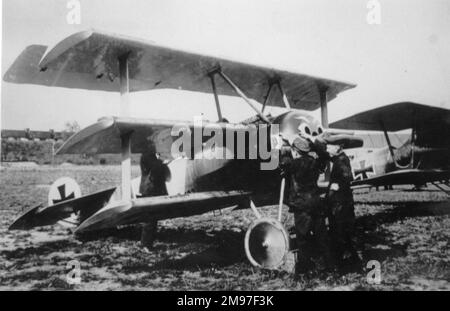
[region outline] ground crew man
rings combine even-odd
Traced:
[[[144,153],[142,153],[140,161],[141,175],[141,180],[140,187],[139,191],[142,197],[157,196],[163,195],[167,195],[166,182],[170,175],[170,172],[166,164],[165,164],[157,157],[155,148],[151,144]]]
[[[294,214],[295,229],[298,249],[296,266],[295,270],[296,274],[304,273],[312,269],[315,265],[312,259],[315,250],[319,251],[324,264],[323,268],[331,268],[331,253],[329,249],[329,245],[328,234],[325,223],[325,208],[320,198],[319,188],[317,184],[319,176],[326,166],[326,160],[328,156],[326,152],[326,144],[318,140],[314,143],[307,139],[298,136],[293,142],[290,148],[283,148],[282,152],[280,165],[284,178],[286,178],[286,202],[290,209]]]
[[[158,158],[153,144],[150,144],[148,148],[142,153],[140,161],[141,175],[141,181],[139,191],[142,197],[146,197],[167,195],[166,181],[170,178],[170,171],[166,164],[165,164]],[[152,248],[157,229],[157,220],[152,220],[142,225],[141,239],[141,243],[144,248]]]
[[[353,195],[351,187],[351,182],[353,178],[349,157],[343,151],[342,146],[336,145],[328,145],[328,149],[331,159],[332,167],[330,175],[330,182],[327,195],[330,236],[334,255],[337,263],[342,267],[346,263],[357,263],[359,258],[355,248],[354,237],[354,231],[355,217]]]

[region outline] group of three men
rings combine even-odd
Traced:
[[[297,251],[296,274],[300,274],[310,271],[315,267],[326,270],[332,270],[343,266],[347,263],[356,263],[360,261],[354,245],[354,225],[355,217],[352,191],[350,185],[353,178],[349,159],[343,151],[342,146],[327,144],[325,140],[318,138],[313,141],[309,139],[297,136],[290,146],[282,149],[280,165],[282,175],[286,180],[286,202],[294,216],[295,229],[297,244]],[[331,164],[331,168],[329,185],[323,197],[318,184],[319,175]]]

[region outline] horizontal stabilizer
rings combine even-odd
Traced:
[[[42,205],[37,206],[29,210],[19,217],[9,228],[9,230],[28,230],[37,227],[53,225],[59,221],[68,218],[74,213],[80,213],[80,221],[82,221],[90,216],[106,205],[109,201],[116,188],[111,188],[82,197],[64,201],[60,203],[46,207]]]

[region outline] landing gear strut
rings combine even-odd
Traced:
[[[244,246],[247,257],[252,265],[268,269],[275,269],[279,267],[285,262],[290,249],[289,243],[290,239],[289,235],[281,222],[282,214],[284,192],[285,180],[283,179],[281,183],[278,215],[278,219],[263,218],[252,201],[250,201],[250,205],[257,219],[257,220],[252,223],[246,233]]]

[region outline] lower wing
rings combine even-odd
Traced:
[[[420,185],[435,181],[448,180],[450,177],[450,170],[430,169],[431,170],[409,169],[405,169],[392,172],[382,175],[371,178],[360,180],[356,180],[352,182],[352,186],[368,185],[371,186],[398,185],[406,185],[410,184],[415,185]]]
[[[250,192],[242,191],[213,191],[209,192],[203,192],[191,193],[182,195],[139,198],[129,201],[119,201],[109,204],[86,220],[76,229],[75,233],[82,233],[107,229],[119,226],[129,225],[149,222],[149,221],[191,216],[201,214],[206,212],[237,205],[243,206],[248,205],[249,201]]]

